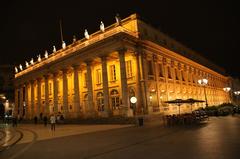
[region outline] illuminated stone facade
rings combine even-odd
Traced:
[[[205,100],[204,93],[204,87],[198,84],[197,80],[203,78],[208,78],[208,83],[205,88],[209,106],[227,102],[229,101],[229,95],[222,90],[228,83],[228,78],[220,73],[221,70],[196,53],[189,49],[140,20],[134,13],[125,19],[108,27],[103,31],[99,31],[90,35],[89,39],[85,38],[74,42],[63,49],[58,50],[40,61],[33,64],[15,74],[15,113],[18,113],[26,118],[31,118],[41,114],[61,113],[67,118],[107,117],[120,115],[123,116],[132,116],[138,114],[173,114],[178,112],[177,106],[165,104],[165,101],[177,98],[192,98]],[[184,105],[180,108],[182,112],[190,112],[190,105]],[[131,104],[129,98],[136,95],[137,99],[137,104]],[[193,104],[193,109],[205,106],[205,103]]]

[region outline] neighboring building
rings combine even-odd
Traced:
[[[231,98],[230,100],[231,100],[230,102],[236,105],[239,105],[240,107],[240,80],[237,78],[235,78],[229,77],[229,83],[228,87],[229,87],[231,88],[229,92],[229,94]]]
[[[13,69],[14,67],[10,65],[0,65],[0,118],[1,118],[6,114],[12,115],[12,110],[14,106],[14,89],[13,85],[14,73]]]
[[[205,86],[209,106],[216,105],[229,101],[229,95],[223,89],[229,80],[224,74],[224,70],[213,64],[203,57],[150,26],[138,18],[136,14],[134,14],[122,20],[118,19],[116,23],[89,36],[85,33],[86,38],[76,41],[62,49],[56,51],[31,65],[27,67],[15,74],[15,101],[16,107],[15,112],[28,118],[42,114],[61,113],[67,118],[86,117],[105,117],[113,115],[130,116],[143,113],[148,114],[174,114],[178,113],[177,106],[164,103],[165,101],[180,98],[186,99],[192,98],[205,100],[204,91],[204,87],[198,84],[198,79],[207,78],[209,83]],[[180,107],[182,112],[190,112],[190,105],[184,105]],[[136,95],[137,99],[137,104],[131,104],[129,98]],[[193,110],[206,105],[202,103],[193,105]]]

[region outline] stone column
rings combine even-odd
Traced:
[[[91,64],[91,63],[89,60],[87,63],[86,61],[87,67],[87,81],[88,97],[88,107],[90,107],[86,109],[90,116],[93,116],[95,113],[94,105],[93,100],[93,92],[92,79]]]
[[[123,49],[118,50],[120,65],[121,82],[122,96],[122,102],[123,106],[127,109],[126,115],[128,116],[132,116],[133,114],[131,109],[130,108],[128,98],[128,90],[127,81],[126,72],[125,59],[125,55],[126,49],[123,48]]]
[[[141,75],[140,73],[141,77],[140,81],[141,83],[141,89],[143,96],[142,95],[143,103],[143,108],[144,106],[143,112],[144,114],[148,114],[148,107],[147,102],[148,104],[149,94],[147,84],[148,75],[147,73],[147,69],[146,54],[142,51],[141,50],[139,58],[140,66],[141,70],[140,68]]]
[[[29,106],[28,93],[28,83],[25,83],[25,118],[29,118],[29,110],[30,112]]]
[[[38,103],[36,109],[36,114],[39,118],[41,106],[41,78],[38,78],[37,81],[37,97]]]
[[[19,97],[18,99],[19,93],[18,95],[19,91],[18,93],[18,88],[15,88],[15,103],[14,112],[13,112],[15,117],[16,117],[18,113],[19,103]]]
[[[159,80],[159,69],[161,68],[158,68],[158,57],[156,56],[154,56],[153,63],[154,61],[155,74],[156,88],[155,92],[157,97],[157,106],[160,112],[160,106],[159,108],[160,104],[160,101],[159,96],[160,98],[159,83],[160,83]]]
[[[35,116],[34,111],[34,99],[35,101],[34,96],[34,82],[33,79],[30,83],[31,89],[31,117],[33,118]]]
[[[44,77],[45,81],[45,103],[44,114],[48,116],[49,114],[49,75],[45,75]]]
[[[80,103],[79,88],[79,78],[78,73],[79,67],[80,66],[76,65],[74,67],[73,65],[74,71],[74,94],[73,98],[74,104],[74,110],[76,113],[76,117],[79,117],[80,115]]]
[[[68,115],[68,111],[69,113],[68,108],[68,84],[67,73],[67,69],[63,69],[62,71],[63,85],[63,91],[62,89],[63,93],[63,111],[66,118]]]
[[[54,108],[54,113],[57,114],[58,112],[58,83],[57,79],[58,73],[53,73],[53,97],[54,99],[53,100],[54,104],[53,102]]]
[[[104,110],[109,116],[111,113],[109,101],[109,97],[108,82],[108,78],[107,65],[107,61],[106,56],[102,56],[104,57],[101,57],[102,67],[102,74],[103,86],[104,102],[104,108],[105,108]]]
[[[24,101],[24,97],[23,92],[24,94],[24,89],[23,85],[21,85],[20,90],[20,97],[19,110],[19,114],[22,118],[23,116],[23,111]]]
[[[136,73],[136,79],[137,95],[137,107],[138,113],[143,114],[143,111],[146,106],[146,101],[144,94],[145,94],[143,90],[142,92],[141,86],[142,84],[140,83],[144,82],[143,80],[141,62],[141,54],[140,52],[136,52],[135,57],[136,55],[136,62],[137,66]]]

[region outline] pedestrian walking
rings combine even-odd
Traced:
[[[48,121],[47,116],[44,116],[43,119],[45,128],[47,125],[47,119]]]
[[[55,131],[56,118],[54,114],[52,114],[50,118],[51,128],[52,131]]]

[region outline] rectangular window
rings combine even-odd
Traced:
[[[52,83],[49,83],[49,95],[52,95]]]
[[[87,87],[87,73],[84,73],[84,87]]]
[[[41,91],[42,96],[45,96],[45,85],[42,85],[42,93]]]
[[[182,81],[185,81],[184,73],[185,72],[181,71],[182,79]]]
[[[175,74],[176,80],[179,80],[178,70],[175,68]]]
[[[148,75],[153,75],[153,72],[152,61],[148,61]]]
[[[116,72],[115,65],[110,65],[110,80],[112,81],[116,81]]]
[[[168,67],[168,78],[171,79],[172,79],[171,69],[168,65],[167,69]]]
[[[129,61],[126,61],[126,68],[127,78],[128,78],[132,77],[132,65],[131,60],[127,60]]]
[[[163,64],[159,64],[159,77],[164,77],[164,69]]]
[[[190,71],[188,74],[188,81],[191,82],[192,82],[192,73]]]
[[[101,69],[97,69],[96,72],[96,82],[97,84],[101,84],[102,82],[102,74]]]

